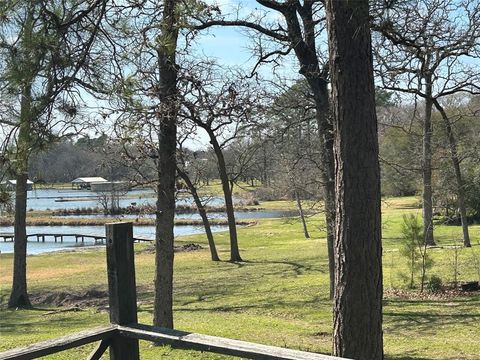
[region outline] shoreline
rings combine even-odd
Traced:
[[[102,225],[116,221],[130,221],[137,226],[150,226],[155,225],[155,219],[145,218],[138,218],[134,219],[124,218],[120,216],[117,218],[66,218],[50,217],[46,218],[40,217],[27,218],[26,226],[89,226]],[[177,226],[185,226],[189,225],[194,226],[204,226],[202,219],[197,220],[193,219],[177,219],[173,224]],[[228,219],[210,219],[210,226],[221,225],[228,225]],[[5,219],[0,219],[0,226],[14,226],[14,218],[7,218]],[[253,220],[237,220],[235,225],[252,225],[257,222]]]

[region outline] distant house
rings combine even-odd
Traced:
[[[1,183],[1,185],[5,187],[8,191],[14,191],[16,187],[16,180],[8,180]],[[27,191],[31,191],[33,188],[33,186],[34,182],[27,180]]]
[[[71,183],[73,188],[80,189],[91,189],[92,185],[93,184],[104,183],[108,182],[107,180],[101,177],[82,177],[74,179]]]

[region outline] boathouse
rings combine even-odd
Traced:
[[[104,183],[108,182],[107,180],[101,177],[80,177],[75,179],[71,182],[72,186],[72,189],[86,189],[90,190],[92,186],[92,184]]]
[[[14,191],[16,187],[16,180],[8,180],[1,183],[1,184],[6,190],[10,191]],[[27,180],[27,191],[31,191],[33,188],[34,182],[30,181],[32,180]]]

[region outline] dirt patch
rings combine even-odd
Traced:
[[[418,292],[420,291],[408,290],[388,289],[384,290],[384,298],[387,299],[412,300],[445,300],[458,298],[475,296],[480,294],[480,291],[463,291],[461,288],[447,287],[442,290],[443,291],[433,292],[425,291],[422,293]]]
[[[193,243],[188,243],[190,244],[176,245],[174,247],[174,252],[189,252],[202,250],[204,249],[201,245]],[[151,254],[155,253],[155,247],[154,245],[150,245],[142,249],[139,253],[145,254],[143,253]]]
[[[332,335],[332,333],[326,332],[317,332],[313,334],[313,336],[318,337],[331,337]]]
[[[201,245],[193,243],[189,243],[191,244],[185,244],[181,246],[175,246],[174,250],[177,252],[188,252],[202,250],[203,248]]]
[[[33,304],[39,304],[52,305],[58,307],[75,307],[79,308],[96,307],[101,307],[108,306],[108,292],[96,289],[91,289],[82,293],[62,292],[50,292],[42,294],[34,294],[30,296],[30,299]]]

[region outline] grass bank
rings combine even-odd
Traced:
[[[300,223],[295,220],[275,219],[261,220],[254,226],[239,229],[239,239],[242,255],[246,261],[242,263],[210,262],[208,250],[176,253],[174,303],[176,328],[184,330],[324,353],[331,352],[331,304],[328,298],[328,271],[324,224],[319,214],[308,219],[312,239],[303,239]],[[405,291],[404,275],[407,271],[406,262],[398,252],[401,217],[407,213],[421,213],[415,198],[385,200],[383,205],[384,269],[385,298],[384,309],[385,350],[387,359],[478,359],[480,321],[480,294],[445,293],[420,295],[415,292]],[[40,302],[34,311],[0,309],[1,350],[28,344],[103,324],[108,321],[104,294],[106,290],[105,253],[102,249],[31,256],[28,260],[28,272],[30,291],[34,300]],[[136,246],[136,268],[139,293],[139,320],[147,324],[152,322],[153,296],[154,256],[148,245]],[[445,283],[453,280],[454,239],[460,239],[461,231],[459,227],[438,226],[436,230],[438,247],[429,250],[435,263],[429,274],[440,276]],[[458,249],[459,267],[459,280],[479,280],[480,226],[471,226],[473,249]],[[175,350],[168,347],[153,347],[148,343],[141,342],[142,359],[156,359],[163,356],[173,359],[219,359],[225,357],[209,354]],[[2,305],[6,302],[10,285],[12,256],[4,254],[0,256],[0,294]],[[52,359],[77,359],[88,354],[93,346],[86,346],[80,350],[68,351],[52,357]],[[228,239],[226,233],[215,234],[221,259],[228,259]],[[195,242],[207,247],[204,236],[197,235],[177,239],[180,244]],[[79,306],[81,311],[61,312],[57,310]]]

